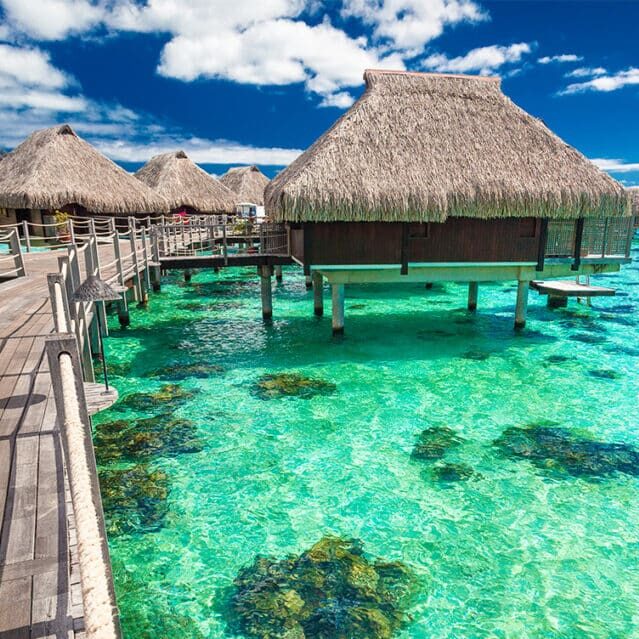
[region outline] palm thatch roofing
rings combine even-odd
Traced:
[[[159,196],[105,156],[75,133],[68,124],[35,132],[0,161],[0,207],[11,209],[59,209],[69,204],[78,204],[90,212],[122,214],[168,212],[167,203]]]
[[[135,173],[136,177],[165,198],[169,204],[171,210],[189,207],[204,213],[231,213],[235,212],[236,196],[218,180],[199,167],[188,157],[184,151],[175,151],[155,156]]]
[[[219,180],[237,195],[240,202],[252,203],[260,206],[264,206],[264,192],[266,187],[269,183],[269,179],[256,165],[231,168]]]
[[[362,96],[326,133],[269,184],[266,190],[266,213],[277,221],[443,221],[449,216],[485,218],[520,217],[576,218],[629,215],[629,202],[622,186],[554,134],[539,120],[526,113],[501,92],[499,78],[368,70],[365,74],[366,89]]]

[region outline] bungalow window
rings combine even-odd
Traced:
[[[536,230],[537,222],[536,218],[521,218],[519,221],[519,238],[532,238],[536,237]]]
[[[429,238],[430,230],[430,223],[409,223],[409,239],[425,239]]]

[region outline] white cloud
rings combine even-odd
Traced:
[[[584,82],[569,84],[566,88],[559,92],[560,95],[566,95],[590,91],[605,92],[610,92],[618,90],[630,85],[639,85],[639,68],[631,67],[629,69],[612,74],[603,75]]]
[[[389,40],[393,46],[400,49],[411,50],[413,55],[423,48],[425,44],[441,35],[446,27],[465,22],[474,23],[487,20],[487,16],[476,2],[469,0],[344,0],[342,12],[343,17],[355,17],[374,27],[374,37]]]
[[[573,70],[566,74],[565,77],[593,77],[603,75],[607,73],[606,69],[602,67],[581,67]]]
[[[625,162],[624,160],[620,159],[594,158],[590,160],[601,169],[608,172],[617,173],[626,173],[639,171],[639,162]]]
[[[354,102],[354,98],[350,93],[346,92],[338,92],[325,97],[319,105],[321,107],[334,107],[342,109],[345,109],[351,106]]]
[[[453,58],[449,58],[444,54],[434,54],[426,58],[423,62],[424,68],[431,69],[442,72],[462,73],[477,71],[482,74],[488,74],[507,64],[517,63],[527,54],[531,52],[531,45],[527,43],[519,43],[507,46],[492,45],[471,50],[466,55]]]
[[[584,58],[575,54],[559,54],[561,55],[547,56],[537,59],[540,64],[560,63],[564,63],[579,62]]]
[[[63,38],[69,34],[83,32],[99,24],[106,17],[106,10],[104,1],[92,2],[88,0],[2,0],[1,3],[4,8],[9,24],[35,38],[45,40],[55,40]]]
[[[0,87],[19,82],[28,86],[37,86],[58,89],[66,86],[69,82],[68,76],[51,65],[48,54],[38,49],[18,47],[0,43]]]

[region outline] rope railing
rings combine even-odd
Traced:
[[[66,333],[47,338],[46,347],[55,399],[60,425],[74,513],[76,521],[77,547],[80,573],[85,632],[88,639],[120,639],[121,631],[113,584],[112,574],[91,432],[91,424],[88,412],[81,372],[77,343],[73,335]]]

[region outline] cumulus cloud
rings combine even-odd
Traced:
[[[57,40],[65,37],[70,34],[83,32],[96,26],[106,17],[106,9],[104,1],[94,2],[87,0],[2,0],[2,5],[5,11],[8,22],[17,29],[37,39],[46,40]]]
[[[567,73],[564,77],[593,77],[603,75],[607,73],[606,69],[602,67],[579,67]]]
[[[467,0],[344,0],[342,12],[343,17],[355,17],[374,27],[375,38],[388,40],[394,47],[418,53],[427,43],[441,35],[446,27],[465,22],[472,23],[481,22],[489,18],[475,1]]]
[[[601,169],[608,172],[617,173],[627,173],[639,171],[639,162],[626,162],[621,159],[597,158],[590,160]]]
[[[559,92],[560,95],[567,95],[591,91],[602,92],[612,92],[623,88],[627,86],[639,85],[639,68],[631,67],[632,68],[612,74],[608,73],[599,76],[590,80],[583,82],[569,84],[566,88]]]
[[[464,73],[475,71],[483,75],[490,74],[505,65],[520,62],[523,56],[531,52],[531,45],[527,43],[519,43],[508,46],[493,45],[474,49],[463,56],[450,58],[441,53],[428,56],[423,62],[424,68],[441,72]]]
[[[559,55],[547,56],[539,58],[538,61],[541,64],[560,63],[564,63],[579,62],[584,58],[575,54],[561,54]]]

